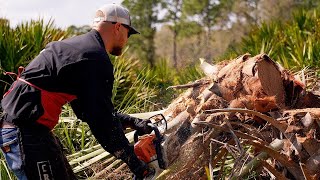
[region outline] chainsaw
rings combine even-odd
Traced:
[[[185,143],[192,133],[192,127],[187,117],[184,121],[171,120],[168,125],[166,118],[161,114],[157,114],[149,118],[152,123],[146,124],[154,130],[149,134],[139,137],[136,131],[134,135],[134,140],[135,144],[134,147],[134,151],[138,158],[148,164],[149,167],[156,172],[152,175],[145,177],[144,180],[153,180],[157,178],[161,173],[164,170],[172,164],[176,160],[179,155],[180,149],[184,143]],[[168,130],[168,126],[170,126],[170,130]]]
[[[166,153],[164,148],[165,136],[159,131],[165,132],[167,129],[167,122],[165,118],[162,114],[158,114],[148,118],[154,123],[148,123],[147,125],[151,127],[153,130],[150,134],[144,135],[139,137],[137,130],[134,134],[134,151],[138,158],[146,163],[154,172],[153,174],[148,176],[149,177],[145,177],[145,180],[152,180],[156,178],[161,172],[167,168],[168,163],[166,159]]]

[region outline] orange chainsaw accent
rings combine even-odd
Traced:
[[[156,138],[155,134],[148,134],[150,135],[145,135],[141,137],[140,138],[138,142],[134,145],[134,151],[138,158],[146,163],[148,163],[155,159],[156,159],[157,154],[156,153],[155,146],[153,143],[154,139]]]

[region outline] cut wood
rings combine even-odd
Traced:
[[[284,108],[285,106],[285,94],[286,96],[285,89],[283,83],[283,79],[281,75],[281,71],[278,65],[273,61],[267,56],[267,55],[263,54],[258,57],[257,63],[258,75],[263,89],[265,93],[269,96],[275,96],[276,98],[277,103],[280,108]]]
[[[252,57],[247,53],[233,60],[219,63],[212,65],[203,61],[202,64],[207,76],[192,83],[169,87],[170,88],[189,88],[161,112],[167,117],[169,130],[163,133],[167,137],[166,146],[166,156],[169,160],[169,168],[160,175],[158,179],[208,179],[209,173],[212,180],[220,177],[239,178],[247,175],[261,177],[265,179],[302,179],[319,178],[320,160],[320,92],[309,91],[305,86],[304,82],[282,67],[265,54],[260,54]],[[282,142],[275,147],[272,142]],[[320,87],[313,87],[313,90],[320,90]],[[257,174],[249,175],[254,170]],[[77,160],[71,162],[76,164]]]
[[[201,80],[191,83],[182,85],[170,86],[167,88],[167,90],[172,88],[173,89],[180,89],[187,88],[196,87],[198,86],[207,84],[211,82],[210,80]]]
[[[301,178],[307,177],[304,173],[308,171],[315,172],[308,167],[314,162],[318,162],[310,159],[307,162],[307,157],[313,157],[317,160],[317,156],[311,156],[316,152],[318,139],[314,137],[320,137],[320,118],[313,114],[320,114],[319,109],[308,109],[290,110],[290,108],[297,107],[314,107],[311,102],[316,101],[320,102],[320,98],[310,92],[305,92],[312,94],[307,96],[299,93],[306,90],[304,84],[295,79],[291,74],[265,54],[262,54],[252,57],[248,53],[227,63],[222,63],[214,65],[218,71],[215,76],[208,76],[214,79],[214,83],[197,86],[190,88],[199,96],[189,96],[183,100],[185,110],[189,101],[192,102],[192,107],[195,107],[195,113],[189,113],[191,124],[191,135],[184,145],[181,146],[179,156],[173,164],[174,169],[169,168],[163,179],[192,179],[205,176],[204,166],[210,164],[210,178],[217,178],[222,174],[217,171],[212,170],[218,162],[211,163],[207,160],[213,158],[212,150],[220,157],[216,160],[222,163],[226,163],[225,159],[228,154],[226,148],[219,148],[227,142],[231,142],[229,147],[237,147],[250,144],[262,151],[266,151],[263,156],[269,155],[275,162],[280,164],[281,168],[286,169],[287,174],[278,171],[267,164],[265,168],[273,172],[275,177],[281,179],[289,179],[289,177]],[[287,146],[280,148],[281,152],[276,152],[266,145],[279,138],[283,138]],[[229,117],[220,113],[223,112],[233,113],[238,115],[231,119],[228,128],[224,119]],[[270,117],[266,113],[274,114],[277,119]],[[256,167],[246,163],[245,167]],[[305,164],[302,169],[298,162]],[[209,143],[213,137],[214,144]],[[240,172],[234,169],[238,176]],[[233,165],[237,165],[238,159]],[[239,155],[234,154],[233,158]],[[294,90],[289,91],[290,87]],[[177,153],[175,150],[171,153]],[[253,128],[251,131],[248,127]],[[259,156],[254,157],[256,160]],[[224,172],[220,168],[220,172]],[[305,114],[310,113],[310,116]],[[233,129],[230,133],[230,128]]]

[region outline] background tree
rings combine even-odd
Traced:
[[[163,8],[165,9],[166,13],[165,18],[164,16],[164,21],[172,24],[170,27],[170,28],[173,33],[173,65],[176,69],[177,67],[177,39],[179,31],[180,31],[178,23],[180,22],[183,15],[182,8],[183,0],[167,0],[164,4]]]
[[[140,58],[146,60],[151,66],[154,66],[155,53],[154,38],[156,31],[156,25],[159,21],[158,17],[159,11],[159,6],[162,0],[125,0],[121,3],[130,10],[132,23],[138,30],[141,34],[138,36],[133,36],[129,42],[129,46],[137,53]]]
[[[184,0],[184,11],[190,16],[197,19],[200,24],[206,31],[206,38],[204,38],[205,41],[206,57],[204,58],[211,59],[212,57],[210,50],[210,43],[212,40],[211,35],[212,29],[213,27],[218,25],[217,23],[218,21],[222,22],[229,21],[228,17],[229,13],[229,9],[231,9],[233,2],[233,0],[219,0],[221,1],[213,0],[205,0],[201,1],[193,0]],[[219,23],[222,24],[224,23]]]

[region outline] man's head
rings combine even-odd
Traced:
[[[97,30],[100,34],[104,42],[107,52],[113,55],[121,55],[123,47],[125,46],[130,35],[140,33],[136,29],[131,26],[131,21],[129,13],[127,9],[122,6],[114,4],[107,4],[97,9],[94,20],[93,28]]]

